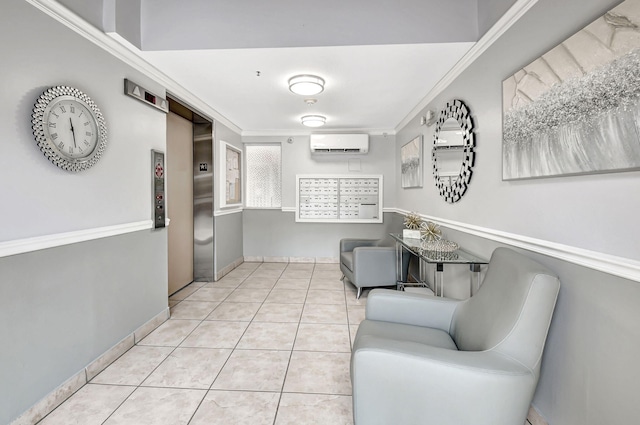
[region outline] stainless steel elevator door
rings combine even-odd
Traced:
[[[194,123],[194,157],[193,161],[194,187],[194,281],[214,281],[214,229],[213,202],[214,198],[213,179],[214,164],[213,157],[213,123],[204,119],[196,119]]]
[[[167,116],[167,140],[166,165],[167,191],[167,217],[171,220],[168,229],[168,293],[173,294],[193,281],[193,264],[194,260],[193,245],[193,134],[193,123],[171,112]]]

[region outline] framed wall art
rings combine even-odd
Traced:
[[[221,181],[223,185],[221,192],[221,208],[234,206],[238,206],[242,204],[242,151],[228,143],[220,141],[220,168],[222,172]]]
[[[402,188],[418,188],[423,186],[423,173],[422,150],[423,141],[422,140],[422,135],[416,137],[401,147],[401,178]]]
[[[636,0],[627,0],[528,65],[503,81],[503,180],[636,170],[640,167],[640,2]]]

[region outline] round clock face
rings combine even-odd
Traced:
[[[81,171],[94,165],[100,158],[106,146],[106,127],[100,110],[87,95],[76,89],[63,86],[58,86],[45,91],[40,97],[34,108],[33,119],[33,131],[39,146],[47,158],[61,168],[71,171]]]

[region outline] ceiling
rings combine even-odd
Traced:
[[[130,47],[139,55],[196,96],[241,130],[243,135],[306,134],[312,132],[300,123],[300,117],[306,114],[319,114],[328,117],[322,131],[365,131],[373,134],[394,133],[397,127],[474,44],[487,26],[487,19],[497,20],[514,0],[324,0],[320,2],[305,0],[237,0],[58,0],[86,20]],[[314,96],[316,103],[308,106],[303,97],[289,92],[287,80],[297,74],[316,74],[326,80],[324,92]]]

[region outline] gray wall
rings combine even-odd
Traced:
[[[339,255],[339,242],[341,238],[386,238],[390,232],[400,232],[402,228],[402,217],[394,213],[384,213],[384,224],[357,224],[295,223],[295,213],[275,210],[266,210],[250,209],[243,212],[244,244],[244,255],[252,257],[257,256],[281,257],[332,258],[337,259]]]
[[[338,257],[338,245],[340,237],[356,237],[379,238],[394,229],[393,214],[384,214],[384,224],[355,224],[295,223],[295,213],[290,211],[245,209],[243,222],[244,234],[244,256],[297,257]],[[289,136],[243,137],[243,143],[282,143],[282,207],[292,209],[296,207],[296,174],[344,174],[349,175],[382,174],[384,181],[384,192],[383,207],[390,207],[394,205],[396,186],[395,164],[392,159],[395,155],[395,137],[391,135],[385,136],[370,136],[370,146],[369,153],[365,155],[311,155],[308,136],[293,136],[293,143],[286,142]],[[359,162],[360,171],[349,171],[349,160]]]
[[[165,151],[166,115],[123,95],[123,79],[129,78],[162,95],[164,90],[155,83],[22,0],[5,0],[0,15],[0,55],[3,59],[0,76],[3,82],[0,122],[4,137],[0,147],[0,198],[3,206],[0,210],[0,241],[7,242],[27,238],[151,220],[151,148]],[[0,352],[0,423],[8,423],[128,334],[167,308],[167,260],[166,231],[145,231],[2,258],[0,263],[0,339],[3,343]],[[99,163],[85,172],[74,174],[61,170],[49,162],[39,150],[31,132],[32,105],[46,88],[64,84],[74,86],[87,93],[100,107],[107,121],[109,140],[105,154]]]
[[[439,197],[432,178],[427,178],[421,191],[398,190],[396,200],[399,208],[489,229],[614,255],[636,261],[640,258],[638,214],[640,199],[637,195],[640,173],[634,172],[516,181],[501,181],[502,104],[501,81],[556,45],[615,5],[617,1],[601,0],[540,0],[522,19],[485,52],[429,105],[429,109],[440,110],[449,99],[461,98],[470,108],[477,127],[477,161],[468,193],[456,204],[447,204]],[[551,424],[573,425],[620,424],[637,422],[640,410],[636,397],[640,371],[636,361],[640,356],[640,332],[636,324],[640,321],[640,284],[562,261],[528,252],[531,256],[545,263],[560,275],[562,287],[544,358],[542,377],[533,403]],[[479,254],[489,256],[497,244],[471,235],[444,229],[445,236]],[[419,115],[397,134],[397,156],[401,145],[422,131],[429,147],[433,136],[433,127],[419,127]]]
[[[39,400],[140,326],[167,308],[166,232],[149,230],[50,249],[0,259],[0,339],[3,343],[0,352],[0,422],[6,425]]]
[[[215,272],[219,273],[226,267],[243,258],[243,235],[245,231],[243,227],[243,211],[236,213],[216,216],[214,222],[215,248],[214,252],[215,258]]]
[[[215,214],[214,221],[214,276],[221,272],[224,268],[243,258],[243,242],[242,209],[230,208],[237,211],[230,214],[220,215],[220,193],[221,183],[225,178],[225,171],[219,166],[220,142],[223,141],[232,145],[242,150],[243,148],[241,136],[226,126],[219,122],[215,122],[214,131],[214,207]],[[242,195],[244,203],[244,187]]]
[[[516,1],[514,0],[477,0],[478,18],[478,33],[480,37],[486,33],[508,10]]]

